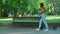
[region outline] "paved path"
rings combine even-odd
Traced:
[[[0,34],[60,34],[60,28],[56,29],[58,30],[49,29],[49,31],[47,32],[43,31],[45,30],[38,31],[34,30],[37,28],[0,28]]]

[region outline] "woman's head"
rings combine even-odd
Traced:
[[[44,4],[42,3],[40,3],[40,7],[44,7]]]

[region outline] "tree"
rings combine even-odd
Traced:
[[[2,10],[3,8],[2,13],[3,11],[2,16],[3,17],[8,17],[8,1],[4,1],[2,4]]]

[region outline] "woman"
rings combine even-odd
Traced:
[[[46,13],[44,6],[44,4],[42,2],[40,5],[40,12],[39,12],[41,17],[39,22],[39,26],[38,29],[35,29],[39,31],[41,27],[42,22],[42,20],[46,28],[45,32],[46,31],[48,31],[48,25],[46,21],[46,16],[45,11]]]

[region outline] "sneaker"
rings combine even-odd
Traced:
[[[47,29],[44,31],[47,32],[49,30]]]
[[[38,29],[40,28],[36,29],[38,31],[41,29]]]

